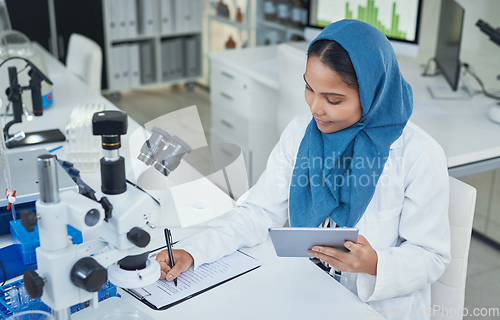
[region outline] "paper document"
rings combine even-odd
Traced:
[[[154,309],[165,309],[199,294],[247,272],[255,269],[261,265],[259,261],[239,251],[224,257],[217,261],[210,263],[201,265],[195,272],[192,267],[186,272],[181,274],[178,278],[178,286],[176,287],[173,281],[159,280],[155,283],[149,286],[140,289],[128,290],[131,294],[145,303]]]

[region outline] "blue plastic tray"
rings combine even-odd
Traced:
[[[40,300],[42,299],[31,299],[24,289],[24,285],[23,280],[19,280],[0,287],[0,319],[6,319],[16,313],[28,310],[37,310],[46,311],[50,313],[51,309]],[[117,287],[109,282],[107,282],[105,286],[98,292],[99,296],[99,301],[102,301],[111,297],[121,297],[117,292]],[[70,309],[72,314],[88,307],[88,304],[81,303],[71,307]],[[15,296],[11,290],[17,291]]]
[[[12,241],[16,246],[24,264],[29,264],[36,263],[36,248],[40,246],[39,236],[38,229],[38,225],[36,225],[34,231],[28,232],[22,224],[20,219],[15,221],[10,221],[10,229]],[[83,238],[82,233],[78,230],[67,224],[68,235],[72,237],[73,241],[73,244],[79,244],[83,242]]]

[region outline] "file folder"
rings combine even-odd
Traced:
[[[174,79],[180,79],[185,77],[185,56],[184,49],[183,38],[176,38],[172,40],[173,44],[173,49],[172,49],[175,62],[174,67],[175,65]]]
[[[131,78],[130,73],[130,54],[129,45],[127,44],[121,44],[120,46],[119,44],[120,64],[121,74],[122,74],[120,86],[122,89],[130,87]]]
[[[173,5],[173,1],[171,0],[161,0],[161,10],[160,8],[161,16],[161,30],[162,34],[168,34],[174,32],[174,24]]]
[[[154,16],[155,16],[156,9],[155,0],[141,0],[137,2],[138,33],[142,35],[154,35],[156,28]]]
[[[201,64],[200,57],[200,38],[195,36],[185,38],[184,43],[184,49],[185,53],[184,55],[186,60],[185,67],[186,77],[191,78],[200,76],[200,62]]]
[[[125,37],[128,38],[136,37],[138,35],[137,22],[137,11],[136,0],[124,0],[123,4],[125,12],[126,25],[125,32]]]
[[[106,14],[106,21],[108,33],[109,38],[112,40],[119,38],[119,13],[118,8],[116,4],[116,1],[112,0],[113,1],[107,1]]]
[[[149,42],[142,42],[140,45],[140,60],[141,84],[148,84],[156,82],[155,65],[155,61],[154,48],[153,43]]]
[[[171,78],[171,70],[172,66],[170,52],[170,40],[163,40],[161,44],[161,57],[162,69],[161,67],[162,73],[162,81],[166,82],[170,80]]]
[[[127,7],[122,0],[112,0],[114,3],[114,5],[117,9],[118,29],[117,27],[117,38],[115,39],[122,39],[127,37],[128,35],[128,23],[127,25],[128,20]]]
[[[140,65],[140,56],[139,51],[140,51],[138,42],[134,44],[132,44],[128,47],[130,59],[129,61],[130,69],[130,87],[132,88],[136,88],[140,87],[141,82]]]
[[[120,48],[117,46],[112,46],[110,52],[111,59],[109,69],[110,67],[109,75],[110,73],[110,80],[109,78],[110,85],[110,89],[113,90],[120,89],[121,83],[121,74],[120,65],[121,61],[120,56]]]

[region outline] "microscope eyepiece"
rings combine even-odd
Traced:
[[[176,136],[172,136],[163,130],[155,126],[153,127],[151,137],[145,141],[137,158],[149,166],[153,166],[164,175],[167,176],[179,166],[181,160],[186,153],[190,153],[192,150],[188,144],[180,138]]]

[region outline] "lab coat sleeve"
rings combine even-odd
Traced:
[[[428,287],[439,278],[451,259],[450,248],[450,232],[448,216],[449,196],[449,181],[444,153],[437,143],[428,143],[413,163],[409,164],[405,179],[405,198],[400,218],[399,235],[401,242],[400,246],[376,250],[378,256],[377,275],[360,274],[358,280],[358,295],[364,302],[382,300],[404,295]]]
[[[297,143],[297,132],[302,131],[296,121],[292,121],[284,131],[278,143],[272,151],[268,159],[266,169],[256,184],[250,189],[247,199],[240,205],[225,215],[211,222],[205,230],[198,234],[179,242],[176,248],[185,250],[193,256],[195,269],[203,263],[212,262],[241,248],[254,246],[265,241],[268,235],[268,227],[280,227],[284,225],[288,217],[288,206],[289,186],[293,169],[295,144]]]

